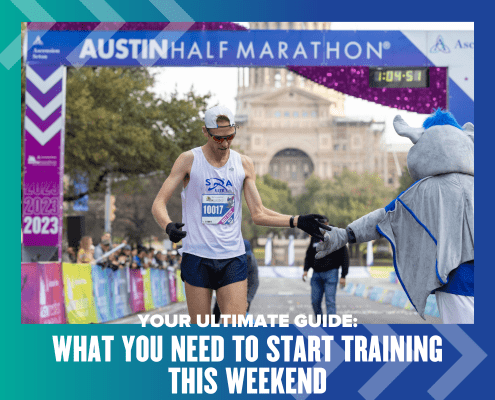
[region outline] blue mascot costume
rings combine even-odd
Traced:
[[[474,126],[468,122],[461,128],[451,113],[438,109],[426,120],[421,128],[409,127],[399,115],[394,118],[394,128],[400,136],[408,137],[413,143],[407,157],[408,170],[415,183],[384,208],[378,209],[353,222],[345,229],[333,227],[331,231],[325,234],[325,240],[317,246],[317,258],[323,257],[348,243],[360,243],[384,237],[390,242],[393,250],[394,268],[401,284],[419,315],[423,318],[428,295],[435,293],[439,310],[443,323],[474,323]]]

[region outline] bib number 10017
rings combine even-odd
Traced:
[[[223,205],[203,205],[204,210],[204,214],[210,215],[213,214],[221,214],[223,209]]]
[[[45,217],[33,216],[27,216],[23,218],[24,225],[24,234],[57,234],[59,230],[59,217],[51,217],[43,216]]]

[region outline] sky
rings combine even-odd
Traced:
[[[162,67],[153,69],[157,74],[154,90],[158,94],[165,97],[177,87],[178,93],[187,93],[192,86],[197,94],[205,94],[209,92],[213,95],[210,101],[212,106],[217,103],[224,104],[234,112],[236,108],[235,97],[237,93],[237,68],[225,67]],[[411,144],[410,139],[399,137],[395,132],[392,125],[392,119],[399,113],[409,125],[419,127],[428,115],[414,113],[395,109],[370,102],[350,96],[346,96],[345,105],[345,115],[349,117],[372,117],[376,120],[383,120],[386,124],[384,139],[386,143]],[[331,30],[474,30],[474,22],[368,22],[332,22]],[[248,23],[237,23],[249,28]]]

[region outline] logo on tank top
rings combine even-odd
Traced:
[[[208,189],[208,192],[221,193],[225,193],[232,192],[233,186],[230,180],[228,180],[217,178],[209,178],[208,180],[207,178],[205,184]]]

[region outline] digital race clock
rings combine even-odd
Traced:
[[[429,87],[429,68],[425,67],[369,67],[369,86],[373,88],[424,88]]]

